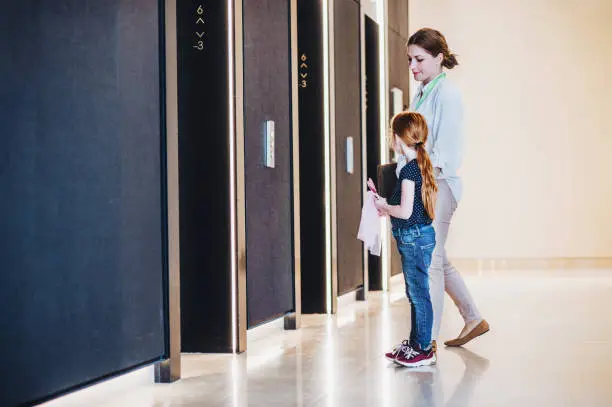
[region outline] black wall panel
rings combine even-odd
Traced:
[[[177,3],[178,45],[179,59],[178,64],[180,201],[181,293],[181,314],[182,350],[188,352],[228,352],[232,350],[231,310],[229,164],[229,135],[227,23],[227,6],[225,2],[211,1],[203,4],[199,1],[182,0]],[[198,8],[202,4],[202,14],[198,14]]]
[[[377,167],[380,163],[380,90],[379,47],[379,28],[377,23],[366,15],[365,22],[365,40],[366,98],[366,121],[367,143],[367,176],[377,183]],[[380,257],[369,254],[368,262],[369,286],[370,290],[382,290],[382,263]]]
[[[264,0],[256,2],[244,2],[245,136],[246,226],[247,258],[247,291],[248,325],[251,326],[292,311],[294,299],[292,254],[291,146],[290,41],[289,12],[288,2],[281,0]],[[264,167],[264,135],[263,128],[265,120],[273,120],[275,124],[275,168]]]
[[[302,313],[316,313],[325,312],[325,217],[324,194],[324,115],[322,25],[321,5],[318,1],[298,0],[298,45],[300,60],[299,104],[300,170],[300,216],[301,238],[301,255]]]
[[[335,90],[336,165],[337,221],[338,294],[340,295],[357,288],[363,284],[363,254],[362,243],[356,237],[361,216],[362,198],[361,114],[360,11],[359,4],[351,0],[335,0],[334,18],[335,38],[334,48]],[[353,173],[347,172],[347,140],[351,136],[353,140]]]
[[[158,3],[153,0],[109,0],[102,2],[27,0],[4,3],[0,19],[0,132],[2,143],[0,150],[0,268],[0,362],[3,367],[0,406],[28,404],[112,374],[162,358],[166,352],[164,314],[163,196],[161,151],[159,21]]]

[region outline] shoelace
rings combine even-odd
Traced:
[[[403,351],[408,347],[409,347],[409,343],[408,340],[404,340],[403,342],[399,344],[394,347],[392,351],[392,354],[396,355]]]
[[[407,359],[409,359],[419,354],[420,353],[408,345],[403,351],[404,353],[404,357]]]

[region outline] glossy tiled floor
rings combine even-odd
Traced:
[[[402,293],[402,284],[396,284],[389,295],[372,294],[368,303],[343,304],[337,317],[306,316],[301,330],[292,333],[270,328],[266,335],[258,333],[251,338],[247,354],[238,356],[210,356],[186,355],[183,360],[184,379],[172,385],[153,385],[136,388],[105,401],[101,406],[159,407],[172,406],[425,406],[572,406],[597,407],[612,406],[612,270],[536,271],[513,271],[467,276],[467,281],[492,327],[491,332],[462,349],[440,349],[438,366],[411,370],[393,366],[384,360],[382,353],[405,336],[409,321],[408,304]],[[461,321],[453,306],[447,302],[441,339],[453,337],[461,329]]]

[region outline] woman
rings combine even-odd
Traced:
[[[457,172],[461,164],[464,138],[463,131],[463,107],[460,93],[445,76],[444,68],[451,69],[458,65],[457,57],[450,52],[445,37],[438,31],[427,27],[416,32],[409,38],[407,49],[410,69],[416,81],[422,83],[412,103],[412,110],[422,114],[426,119],[430,132],[426,147],[430,155],[438,186],[438,194],[433,225],[436,233],[437,242],[429,272],[431,297],[434,314],[432,339],[437,339],[439,333],[444,302],[444,290],[452,297],[466,324],[456,339],[445,342],[446,346],[460,346],[489,331],[489,325],[482,317],[461,275],[448,260],[445,246],[451,221],[462,193],[462,184]]]

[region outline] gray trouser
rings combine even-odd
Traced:
[[[447,255],[445,247],[452,217],[457,207],[457,203],[446,180],[438,180],[438,192],[435,218],[433,224],[436,234],[436,245],[429,271],[430,293],[434,315],[433,322],[432,339],[437,339],[439,334],[444,304],[444,291],[446,291],[454,302],[463,318],[467,322],[482,319],[478,309],[460,274],[449,261]]]

